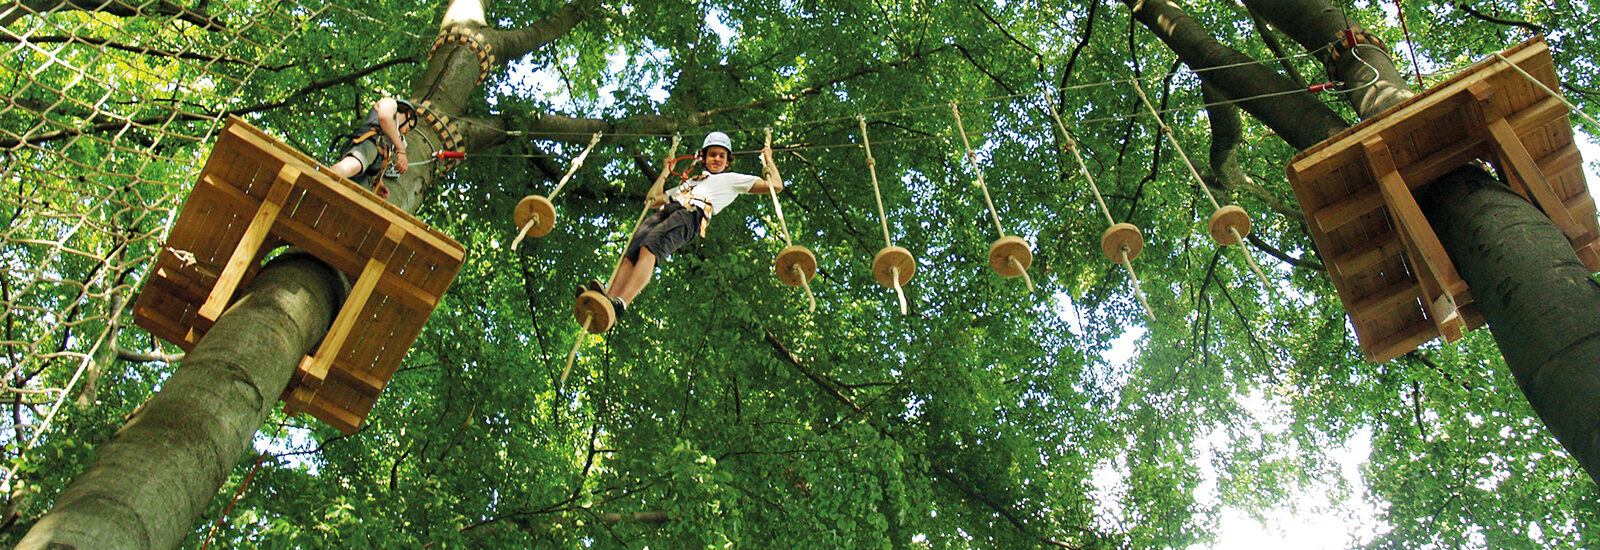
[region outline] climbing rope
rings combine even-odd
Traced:
[[[888,225],[875,166],[876,162],[873,156],[865,117],[858,114],[857,119],[862,139],[862,145],[871,177],[877,209],[886,243],[886,247],[875,256],[873,263],[873,273],[880,283],[895,289],[902,315],[908,314],[908,306],[902,285],[910,279],[915,263],[908,250],[894,246]]]
[[[553,222],[554,210],[551,204],[558,197],[565,186],[578,169],[582,167],[587,157],[601,139],[603,133],[595,131],[586,147],[572,162],[549,197],[530,197],[537,206],[533,207],[527,221],[522,223],[518,234],[511,244],[511,250],[517,250],[519,245],[535,226],[544,226],[546,222]],[[546,217],[553,218],[546,221]]]
[[[1053,120],[1060,131],[1082,174],[1086,179],[1097,202],[1108,223],[1108,229],[1102,238],[1102,247],[1107,249],[1107,242],[1114,244],[1115,254],[1110,259],[1122,266],[1128,271],[1136,298],[1146,313],[1153,320],[1157,319],[1142,290],[1142,286],[1129,257],[1132,247],[1130,238],[1139,236],[1138,229],[1130,224],[1118,224],[1113,217],[1077,145],[1077,141],[1066,128],[1047,91],[1043,98]],[[1132,233],[1126,230],[1132,228]]]
[[[983,197],[1000,238],[991,248],[991,263],[998,259],[1006,263],[1004,268],[998,265],[993,266],[1003,277],[1013,273],[1022,276],[1030,294],[1034,292],[1034,286],[1027,272],[1028,265],[1024,262],[1031,262],[1032,256],[1025,243],[1020,238],[1008,237],[1000,220],[984,178],[983,170],[979,165],[964,126],[959,108],[954,101],[949,105],[966,153],[966,158],[976,175],[976,184],[982,191]],[[1019,260],[1016,256],[1021,255],[1026,251],[1026,260]]]
[[[1194,186],[1201,191],[1213,207],[1213,220],[1230,221],[1220,219],[1218,215],[1242,213],[1242,209],[1231,205],[1227,211],[1218,203],[1182,146],[1177,140],[1173,131],[1157,113],[1155,108],[1137,81],[1130,81],[1140,99],[1155,118],[1160,128],[1160,131],[1179,154],[1193,179]],[[1276,288],[1256,263],[1247,247],[1240,246],[1240,250],[1248,266],[1267,288],[1275,292]],[[1237,223],[1224,224],[1227,235],[1231,236],[1232,244],[1242,243],[1245,239]],[[1215,228],[1213,228],[1213,238],[1217,237]],[[1248,224],[1247,214],[1243,221]],[[1226,242],[1219,240],[1219,244]],[[1248,225],[1244,232],[1248,231]]]
[[[779,224],[780,233],[787,247],[779,255],[775,268],[781,273],[786,273],[787,277],[798,280],[805,292],[809,302],[808,312],[814,313],[816,308],[816,300],[809,284],[810,274],[804,273],[802,266],[797,262],[786,258],[809,258],[814,272],[815,259],[808,250],[795,246],[787,229],[782,209],[775,192],[769,193]],[[773,160],[770,156],[772,133],[768,127],[765,132],[765,145],[763,149],[763,179],[772,182],[777,171]],[[788,266],[786,271],[783,266],[786,262]]]
[[[650,211],[652,194],[658,191],[664,185],[667,175],[671,173],[670,163],[675,156],[682,137],[674,134],[669,148],[669,152],[666,157],[668,164],[658,175],[651,188],[646,194],[645,204],[635,222],[630,226],[629,235],[633,233]],[[580,324],[581,329],[567,357],[566,364],[558,380],[558,387],[564,386],[576,359],[577,354],[585,340],[584,332],[596,332],[591,329],[591,325],[595,320],[591,314],[586,314]],[[625,252],[619,255],[611,274],[604,283],[604,287],[609,288],[617,276],[623,260],[626,256]]]

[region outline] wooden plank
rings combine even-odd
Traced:
[[[357,416],[317,396],[313,396],[301,405],[301,410],[311,414],[326,423],[340,430],[347,435],[356,432],[364,422],[364,417]]]
[[[378,377],[362,369],[355,367],[344,361],[335,361],[329,375],[339,380],[353,389],[362,393],[375,397],[387,386],[388,379]]]
[[[1545,213],[1570,240],[1581,238],[1585,232],[1579,226],[1561,200],[1556,197],[1554,190],[1546,179],[1544,174],[1505,119],[1500,119],[1487,123],[1492,145],[1509,166],[1514,180],[1521,183]]]
[[[1357,248],[1335,257],[1330,264],[1330,269],[1337,271],[1341,277],[1351,277],[1366,271],[1384,259],[1398,256],[1403,253],[1403,247],[1397,234],[1391,232],[1370,242],[1365,246]]]
[[[1447,341],[1460,338],[1462,321],[1456,310],[1453,297],[1444,290],[1460,278],[1408,187],[1394,166],[1388,149],[1381,140],[1373,139],[1362,143],[1369,166],[1377,180],[1392,218],[1403,242],[1422,290],[1422,303],[1439,332]]]
[[[1332,204],[1316,212],[1311,216],[1313,221],[1321,231],[1330,232],[1343,226],[1383,206],[1383,196],[1374,189],[1367,192],[1360,192],[1351,195],[1345,199]]]
[[[1364,347],[1369,361],[1380,364],[1391,360],[1407,353],[1438,336],[1435,325],[1427,322],[1423,322],[1410,325],[1398,331],[1392,336],[1376,342],[1371,347]]]
[[[1347,310],[1354,319],[1358,319],[1363,321],[1381,316],[1384,311],[1395,309],[1397,306],[1418,301],[1421,295],[1421,288],[1415,280],[1409,280],[1401,283],[1390,285],[1367,296],[1349,306]],[[1358,327],[1362,324],[1357,322]]]
[[[199,313],[204,318],[215,321],[228,305],[246,271],[253,265],[252,261],[258,254],[261,244],[266,241],[284,200],[290,191],[297,183],[301,172],[293,167],[285,165],[278,174],[265,202],[261,204],[244,235],[239,241]]]
[[[368,299],[370,298],[384,269],[386,259],[370,258],[362,273],[357,279],[346,299],[344,304],[309,364],[303,364],[304,382],[308,387],[317,388],[326,379],[332,362],[342,349]]]

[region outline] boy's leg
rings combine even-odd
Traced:
[[[363,167],[363,161],[355,156],[346,155],[329,169],[335,174],[344,178],[351,178],[360,172]]]
[[[642,291],[650,281],[653,274],[657,258],[648,248],[641,248],[638,254],[639,261],[635,263],[624,259],[624,268],[618,272],[618,277],[612,283],[612,287],[609,292],[610,296],[622,299],[626,304],[632,304],[634,300]]]

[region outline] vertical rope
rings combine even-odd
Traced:
[[[1047,90],[1044,94],[1044,100],[1054,121],[1061,132],[1082,173],[1088,182],[1096,200],[1109,225],[1115,225],[1115,221],[1088,167],[1077,146],[1077,142],[1067,130],[1050,98]]]
[[[575,362],[577,354],[583,343],[586,339],[589,332],[589,326],[593,320],[593,315],[591,314],[586,316],[581,326],[580,330],[568,355],[566,364],[558,382],[558,388],[564,387],[566,381]]]
[[[561,179],[556,187],[552,192],[549,198],[553,201],[559,196],[564,187],[577,170],[582,166],[586,158],[600,140],[602,136],[602,132],[597,132],[592,135],[587,147],[575,158],[567,171]]]
[[[878,211],[885,240],[888,246],[893,246],[881,195],[878,178],[875,169],[875,160],[872,154],[865,119],[861,114],[857,116],[867,163],[871,177]]]
[[[1127,270],[1133,282],[1133,286],[1136,298],[1147,314],[1152,320],[1156,320],[1153,310],[1149,304],[1145,295],[1142,291],[1142,284],[1131,264],[1131,262],[1127,256],[1128,249],[1125,245],[1121,250],[1121,263]]]
[[[1134,78],[1131,82],[1142,102],[1156,119],[1160,127],[1160,131],[1168,140],[1183,160],[1193,179],[1195,186],[1199,188],[1213,207],[1213,211],[1221,209],[1221,206],[1212,194],[1192,161],[1176,138],[1172,130],[1165,122],[1138,83]],[[1240,248],[1248,268],[1270,289],[1275,289],[1264,273],[1256,263],[1247,247],[1241,246]],[[1242,244],[1245,239],[1236,228],[1229,226],[1228,231]]]
[[[1061,132],[1079,167],[1081,172],[1087,180],[1102,212],[1105,216],[1109,226],[1114,226],[1116,223],[1085,161],[1077,147],[1077,142],[1067,130],[1047,91],[1043,98],[1055,123]],[[1128,248],[1124,245],[1121,249],[1121,258],[1120,265],[1126,268],[1133,283],[1133,288],[1137,299],[1147,314],[1154,321],[1156,318],[1142,290],[1140,281],[1127,256]]]
[[[255,473],[268,454],[262,450],[250,471],[241,483],[235,494],[223,511],[217,521],[209,531],[202,545],[201,550],[208,548],[213,538],[221,527],[234,506],[240,499],[249,485]],[[277,439],[281,434],[284,426],[280,423],[277,431],[272,438]]]
[[[776,171],[772,160],[766,156],[765,151],[770,150],[771,148],[772,131],[771,127],[765,127],[765,147],[762,155],[763,165],[763,179],[768,180],[770,186],[771,174]],[[793,246],[792,240],[786,226],[786,222],[780,204],[776,197],[776,193],[769,193],[778,219],[781,235],[787,246]]]
[[[998,232],[1001,237],[1006,235],[992,200],[984,179],[983,171],[978,164],[977,159],[965,130],[960,112],[956,103],[952,102],[949,105],[964,145],[968,162],[976,174],[976,183],[982,191],[985,201]]]
[[[1412,39],[1410,35],[1404,8],[1400,0],[1395,0],[1398,18],[1402,28],[1407,43],[1414,72],[1420,89],[1426,88],[1417,58],[1416,53],[1416,44]]]
[[[1159,112],[1153,105],[1136,79],[1129,80],[1133,86],[1142,102],[1156,120],[1162,133],[1182,158],[1185,166],[1189,171],[1196,185],[1203,193],[1212,205],[1214,210],[1222,207],[1212,195],[1195,166],[1181,145],[1177,140],[1172,130],[1161,117]]]

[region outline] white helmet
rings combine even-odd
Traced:
[[[708,134],[704,140],[700,151],[703,156],[706,149],[712,146],[720,146],[732,153],[733,151],[731,140],[727,134],[719,131],[715,131]]]

